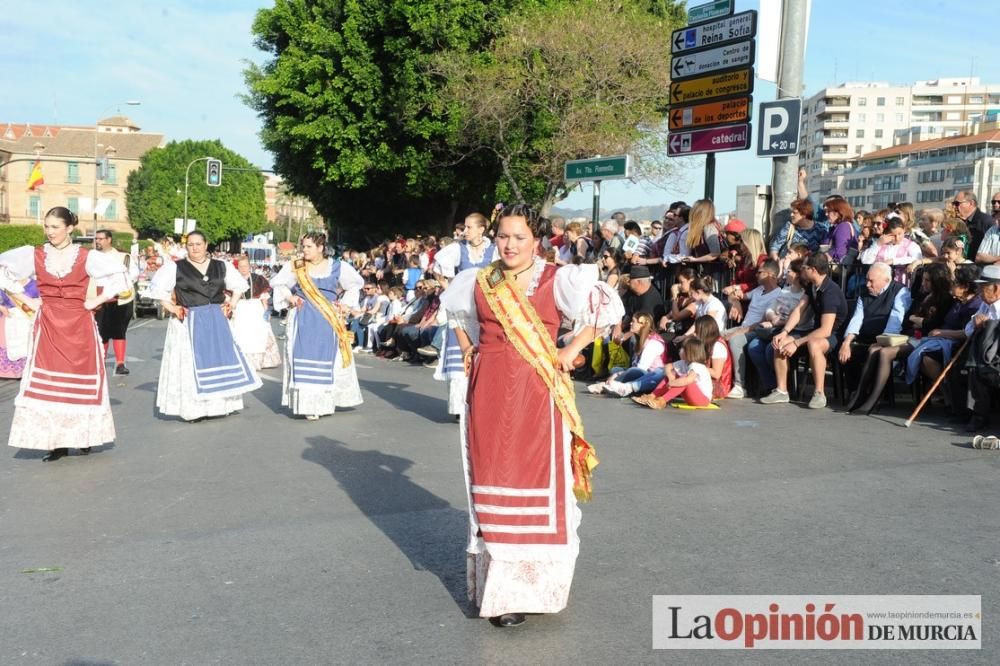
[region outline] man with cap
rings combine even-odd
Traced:
[[[989,425],[992,399],[999,387],[995,384],[995,369],[982,366],[982,358],[975,351],[981,348],[984,336],[995,339],[998,335],[997,327],[1000,320],[1000,265],[989,265],[983,269],[980,279],[976,281],[980,286],[980,296],[983,302],[979,310],[966,325],[965,334],[969,340],[967,356],[965,364],[968,370],[968,382],[966,400],[966,406],[972,415],[965,430],[972,432],[983,430]],[[961,401],[954,402],[957,408]]]
[[[625,316],[620,324],[614,328],[613,339],[620,343],[626,343],[631,336],[630,329],[632,317],[639,312],[647,312],[653,315],[653,322],[658,321],[665,313],[664,298],[652,283],[650,269],[644,265],[632,265],[629,271],[628,291],[623,297]]]

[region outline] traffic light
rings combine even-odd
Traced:
[[[222,181],[222,161],[215,159],[209,159],[207,161],[206,182],[208,186],[217,187],[221,185]]]

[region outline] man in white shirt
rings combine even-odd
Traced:
[[[992,370],[979,365],[980,360],[974,351],[977,347],[978,337],[985,335],[994,335],[995,322],[1000,320],[1000,265],[994,264],[984,268],[981,277],[977,282],[980,286],[980,296],[983,302],[979,310],[970,320],[966,326],[965,331],[970,352],[967,357],[968,379],[966,398],[966,407],[973,414],[966,427],[967,432],[974,432],[984,430],[989,426],[991,413],[991,404],[998,387],[990,381],[995,378],[984,370]],[[954,403],[957,409],[961,403],[960,399]]]
[[[996,264],[1000,263],[1000,192],[993,194],[991,202],[994,222],[987,230],[974,258],[975,262],[980,265],[989,264]]]

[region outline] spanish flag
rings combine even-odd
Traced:
[[[37,187],[44,184],[44,178],[42,173],[40,160],[36,160],[29,176],[27,190],[32,191],[37,189]]]

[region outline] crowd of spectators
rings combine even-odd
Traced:
[[[790,217],[768,237],[731,216],[722,224],[711,201],[674,202],[660,220],[638,222],[618,213],[599,224],[593,234],[588,220],[553,217],[537,252],[553,264],[595,263],[603,280],[622,295],[626,316],[587,352],[587,363],[575,373],[590,393],[626,397],[658,409],[674,398],[696,408],[715,408],[722,400],[756,397],[762,405],[786,404],[799,396],[814,410],[827,407],[830,382],[848,413],[869,413],[895,397],[895,384],[910,385],[918,398],[932,385],[961,348],[964,356],[935,394],[935,402],[943,404],[971,431],[985,428],[997,391],[983,354],[964,340],[991,333],[1000,311],[1000,195],[993,196],[994,217],[981,212],[973,192],[958,192],[948,212],[937,208],[918,210],[904,201],[876,211],[855,211],[842,196],[831,196],[819,203],[810,199],[803,174],[798,198],[789,203]],[[443,270],[434,257],[450,244],[464,241],[465,225],[457,225],[450,237],[396,237],[367,252],[344,251],[343,259],[352,263],[366,280],[361,304],[349,314],[348,324],[355,337],[355,352],[437,368],[448,322],[439,299],[454,271]],[[479,238],[489,225],[483,220],[468,230]]]

